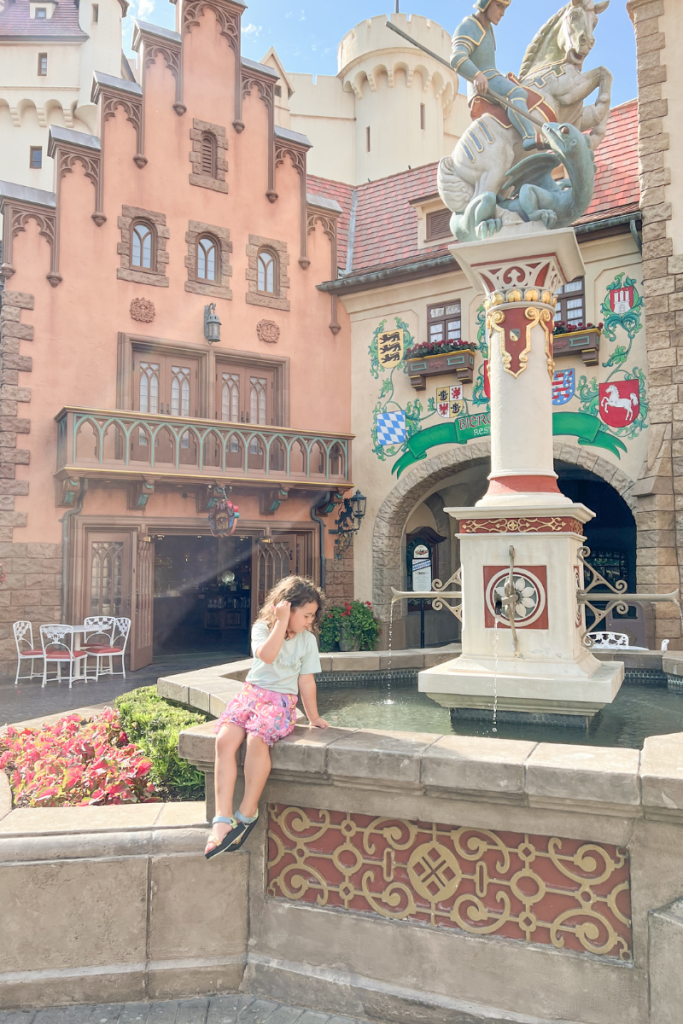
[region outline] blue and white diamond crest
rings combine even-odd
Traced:
[[[390,446],[404,443],[406,439],[406,423],[405,410],[394,411],[381,413],[377,415],[377,432],[378,444],[381,446]]]

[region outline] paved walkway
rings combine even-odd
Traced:
[[[0,726],[60,713],[67,713],[82,707],[111,703],[121,694],[140,687],[155,685],[160,676],[189,671],[239,660],[244,656],[228,650],[218,652],[160,656],[150,665],[134,673],[129,673],[125,679],[121,676],[101,676],[97,682],[75,681],[70,690],[67,682],[49,681],[43,689],[40,679],[23,680],[15,687],[13,678],[0,678]],[[22,669],[27,672],[27,664]]]
[[[267,1024],[353,1024],[360,1024],[356,1019],[319,1013],[249,996],[222,996],[203,999],[110,1005],[56,1007],[30,1011],[0,1011],[0,1024]]]

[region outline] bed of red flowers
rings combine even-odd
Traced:
[[[0,768],[8,775],[16,807],[76,806],[154,802],[160,799],[149,776],[153,764],[135,744],[130,743],[121,726],[118,711],[108,708],[91,721],[85,721],[77,715],[66,716],[52,726],[39,729],[7,727],[0,735]]]
[[[574,323],[572,322],[556,321],[554,325],[554,335],[560,335],[591,330],[602,331],[605,324],[601,322],[596,325],[590,322],[583,323],[583,321]]]

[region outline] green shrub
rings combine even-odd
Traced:
[[[371,651],[375,649],[380,630],[379,621],[373,613],[371,602],[364,602],[355,600],[351,602],[345,602],[343,606],[328,606],[321,621],[319,629],[321,651],[328,652],[338,649],[338,645],[342,628],[349,635],[360,638],[360,650]]]
[[[194,712],[158,696],[155,686],[137,689],[119,696],[115,702],[122,726],[131,742],[140,747],[152,762],[151,779],[164,799],[177,800],[200,800],[204,798],[204,773],[179,756],[177,746],[180,731],[205,722],[212,716],[199,712]]]

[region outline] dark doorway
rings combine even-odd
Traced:
[[[607,483],[588,471],[558,461],[555,465],[560,490],[575,503],[582,503],[595,513],[595,518],[585,525],[586,545],[592,551],[588,560],[612,585],[620,579],[626,580],[629,591],[634,592],[636,585],[636,556],[637,534],[635,521],[632,512],[621,496]]]
[[[156,538],[154,568],[154,655],[196,651],[204,653],[248,654],[251,618],[252,562],[252,540],[248,537],[219,538],[210,536],[168,535]]]

